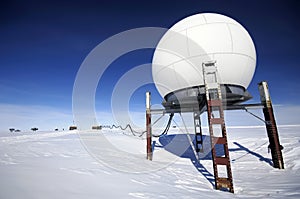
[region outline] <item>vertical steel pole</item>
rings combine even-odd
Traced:
[[[280,144],[278,132],[273,110],[272,104],[270,96],[267,82],[263,81],[258,84],[259,86],[260,95],[261,101],[264,106],[263,111],[266,123],[267,135],[268,133],[269,141],[269,147],[271,150],[272,160],[275,168],[284,169],[284,165],[282,153],[281,151],[283,147]]]
[[[151,120],[151,113],[150,109],[151,105],[151,94],[150,92],[146,92],[146,123],[147,139],[147,158],[148,160],[152,160],[152,137]]]

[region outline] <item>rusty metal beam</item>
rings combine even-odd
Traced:
[[[263,81],[258,84],[261,98],[261,101],[264,106],[263,111],[265,119],[266,128],[269,140],[269,149],[270,147],[272,157],[273,165],[275,168],[284,169],[284,163],[281,149],[282,150],[283,148],[280,143],[279,138],[277,127],[275,119],[271,100],[270,96],[267,82]]]
[[[146,126],[147,136],[146,134],[147,140],[147,151],[146,149],[147,154],[147,158],[148,160],[152,160],[153,153],[152,150],[152,137],[151,120],[151,114],[150,110],[151,104],[151,94],[152,93],[148,92],[146,94]]]

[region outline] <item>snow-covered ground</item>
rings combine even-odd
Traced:
[[[9,199],[21,198],[25,199],[68,198],[177,198],[300,198],[300,126],[283,126],[279,128],[281,144],[284,146],[283,153],[285,164],[285,170],[280,170],[273,168],[267,148],[268,140],[264,127],[232,127],[227,129],[234,182],[235,194],[214,190],[212,164],[207,148],[201,156],[200,164],[195,161],[195,157],[191,148],[185,149],[189,144],[186,134],[182,134],[176,129],[172,128],[167,136],[156,139],[154,154],[152,162],[145,160],[145,140],[130,136],[129,132],[124,133],[119,130],[107,130],[86,132],[68,131],[61,132],[11,133],[6,132],[0,133],[0,198]],[[124,150],[122,152],[114,151],[113,148]],[[114,144],[108,146],[109,142]]]

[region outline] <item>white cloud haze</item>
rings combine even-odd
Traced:
[[[7,130],[8,128],[12,128],[19,129],[23,131],[29,131],[31,127],[36,127],[42,130],[53,130],[56,128],[61,128],[59,129],[66,128],[72,124],[72,113],[67,111],[45,106],[32,106],[22,105],[4,104],[0,104],[0,130]]]
[[[30,128],[37,127],[41,130],[53,130],[56,128],[62,129],[62,128],[66,129],[73,124],[73,116],[71,111],[45,106],[37,106],[5,104],[0,104],[0,130],[7,130],[11,128],[19,129],[23,131],[30,131]],[[274,106],[276,120],[278,125],[287,125],[300,124],[299,118],[300,112],[300,106],[292,105],[282,105],[278,106]],[[252,116],[244,111],[226,111],[225,114],[226,121],[227,126],[260,126],[264,125],[263,122]],[[128,123],[136,125],[137,127],[144,128],[145,124],[145,112],[135,112],[130,112],[130,117],[129,121],[123,121],[119,122],[119,125],[124,125]],[[97,114],[97,119],[99,124],[110,125],[116,123],[111,113],[98,111]],[[192,116],[187,114],[185,118],[186,125],[191,126],[192,124]],[[168,117],[167,114],[157,126],[164,127]],[[260,117],[263,118],[262,110],[250,110]],[[202,114],[202,120],[203,126],[207,126],[206,114]],[[179,116],[175,116],[174,119],[177,123],[181,123]],[[159,115],[153,115],[153,120],[154,122]],[[121,112],[116,114],[122,114]]]

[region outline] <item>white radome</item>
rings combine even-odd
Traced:
[[[211,13],[204,13],[190,16],[178,22],[169,29],[164,35],[158,44],[155,50],[152,62],[152,73],[154,82],[161,96],[164,97],[170,93],[181,89],[204,85],[203,80],[202,63],[208,61],[216,61],[220,83],[224,84],[241,86],[246,90],[252,79],[255,71],[256,63],[256,53],[254,44],[249,34],[241,24],[234,20],[224,15]]]

